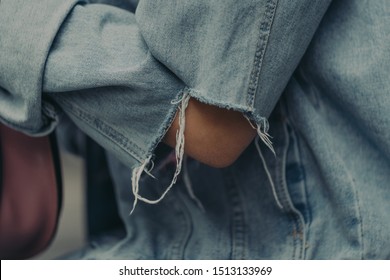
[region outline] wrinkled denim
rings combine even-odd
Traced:
[[[58,116],[50,104],[42,99],[42,92],[43,74],[47,57],[50,47],[59,28],[65,18],[77,1],[73,0],[53,1],[37,1],[33,2],[22,0],[2,0],[0,4],[0,121],[16,129],[32,135],[46,134],[54,129],[58,121]]]
[[[58,108],[65,113],[86,133],[107,149],[110,155],[110,170],[114,178],[120,214],[125,224],[126,234],[125,238],[107,234],[91,246],[68,257],[75,258],[132,259],[390,259],[390,153],[390,95],[390,49],[390,3],[386,1],[332,1],[286,1],[267,0],[225,1],[156,1],[140,0],[135,12],[136,1],[103,1],[118,7],[99,4],[78,4],[74,1],[49,1],[58,5],[55,23],[39,34],[40,42],[35,42],[35,32],[28,39],[34,42],[29,45],[7,30],[34,30],[35,19],[27,17],[32,23],[24,29],[15,22],[11,29],[2,28],[9,20],[0,23],[0,34],[6,33],[6,40],[0,39],[0,70],[1,100],[0,115],[5,122],[26,132],[37,134],[52,130],[58,119]],[[158,145],[179,109],[184,110],[183,101],[187,95],[206,103],[242,112],[258,127],[259,136],[232,166],[222,169],[211,168],[191,159],[184,160],[181,176],[165,198],[157,204],[138,203],[132,216],[134,191],[131,186],[135,170],[146,170]],[[145,176],[140,179],[140,195],[152,199],[160,197],[175,175],[176,164],[157,164],[152,172],[158,180]],[[274,154],[262,141],[267,133],[272,136]],[[2,1],[6,8],[25,1]],[[39,58],[40,64],[31,69],[21,67],[30,64]],[[41,96],[50,110],[41,110]],[[32,52],[27,62],[27,45]],[[21,102],[11,103],[15,95]],[[11,50],[24,55],[12,55]]]

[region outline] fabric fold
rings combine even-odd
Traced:
[[[139,194],[141,174],[148,171],[148,166],[153,160],[154,150],[165,134],[177,113],[181,118],[176,147],[177,167],[171,182],[163,193],[161,199],[176,181],[181,169],[184,150],[185,104],[174,100],[187,101],[191,97],[208,104],[241,112],[254,123],[261,141],[273,151],[268,130],[268,117],[289,78],[304,52],[326,8],[329,1],[316,1],[307,10],[304,3],[284,7],[282,14],[278,9],[279,1],[271,0],[234,2],[228,1],[201,1],[194,3],[190,1],[166,2],[142,0],[139,4],[135,14],[113,6],[94,4],[76,6],[63,25],[51,50],[45,71],[44,90],[81,129],[133,170],[132,188],[136,204],[138,200],[151,203],[158,202],[158,198],[144,198]],[[296,27],[305,27],[304,41],[299,39],[296,31],[290,35],[283,27],[274,28],[289,17]],[[278,74],[282,67],[282,83],[273,77],[270,84],[263,78]],[[269,53],[275,57],[275,61],[263,63]],[[303,15],[309,11],[312,18],[302,19]],[[292,46],[281,44],[282,40],[290,41]],[[269,85],[276,90],[264,91]],[[156,10],[162,16],[156,17]],[[287,56],[289,64],[284,63]]]
[[[34,135],[46,134],[53,130],[57,122],[56,115],[52,107],[42,103],[42,81],[44,68],[47,56],[52,43],[62,23],[75,4],[83,2],[76,0],[60,0],[55,1],[47,0],[37,1],[15,0],[1,0],[0,9],[0,118],[5,124],[23,132]]]

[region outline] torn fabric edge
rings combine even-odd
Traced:
[[[198,95],[198,91],[188,88],[184,88],[171,103],[174,107],[170,113],[166,122],[167,124],[158,133],[159,137],[153,142],[145,160],[141,161],[139,166],[135,167],[132,172],[132,190],[134,197],[133,206],[130,215],[133,213],[139,200],[149,204],[157,204],[163,199],[175,184],[183,166],[185,139],[184,134],[186,121],[185,116],[185,112],[191,97],[196,99],[203,103],[223,108],[240,112],[246,117],[251,125],[257,132],[259,138],[271,151],[275,156],[275,152],[272,144],[271,137],[268,133],[269,126],[267,118],[256,115],[252,108],[233,104],[225,104],[211,100],[207,100]],[[175,148],[176,164],[176,169],[170,184],[163,192],[158,199],[149,199],[144,197],[139,194],[140,187],[139,182],[144,171],[150,176],[154,177],[150,172],[153,168],[153,153],[158,144],[160,143],[168,130],[177,114],[179,117],[179,128],[176,133],[176,144]],[[276,202],[279,208],[283,208],[278,199],[275,192],[275,186],[269,172],[268,167],[256,141],[256,146],[269,179]],[[190,196],[194,199],[197,204],[201,205],[200,201],[195,197],[191,185],[186,182],[186,186]]]
[[[132,176],[132,191],[134,196],[134,200],[132,209],[130,215],[133,213],[137,204],[138,200],[151,204],[156,204],[161,201],[170,190],[176,182],[177,178],[181,171],[184,155],[185,137],[184,139],[185,123],[185,111],[188,105],[190,96],[185,88],[178,95],[176,99],[171,101],[171,105],[176,105],[174,111],[170,115],[168,120],[168,124],[159,134],[159,138],[153,143],[151,151],[149,152],[149,156],[137,167],[133,169]],[[144,171],[149,174],[150,174],[151,169],[145,170],[152,161],[153,153],[159,142],[161,142],[167,131],[171,125],[173,121],[176,114],[179,114],[179,128],[176,134],[176,144],[175,148],[176,164],[176,169],[170,184],[163,193],[158,199],[152,200],[142,197],[139,193],[139,183],[141,176]]]
[[[268,133],[269,125],[268,120],[264,118],[261,118],[256,121],[254,126],[251,119],[247,116],[245,116],[252,127],[254,129],[257,131],[258,138],[268,147],[276,158],[276,154],[272,142],[270,138],[272,138]],[[263,165],[268,181],[269,181],[274,199],[277,205],[280,209],[284,209],[278,197],[275,184],[270,172],[267,164],[261,150],[258,139],[255,139],[255,145],[259,156]]]

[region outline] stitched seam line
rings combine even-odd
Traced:
[[[306,252],[308,248],[307,245],[308,244],[309,244],[310,232],[311,225],[312,221],[312,214],[311,207],[308,195],[307,188],[308,190],[306,177],[305,175],[303,182],[304,189],[305,193],[306,205],[307,209],[308,217],[306,232],[306,242],[307,244],[303,244]],[[299,156],[299,161],[301,165],[302,162],[302,155],[301,150],[302,150],[300,141],[297,136],[295,138]],[[292,131],[293,130],[295,129],[291,127]],[[295,131],[292,132],[295,134]]]
[[[69,110],[73,113],[74,116],[84,121],[88,125],[99,132],[108,139],[116,144],[123,150],[128,153],[135,158],[138,162],[142,162],[142,156],[134,150],[144,151],[140,147],[131,141],[121,133],[116,130],[112,127],[101,120],[98,120],[94,118],[89,114],[79,109],[78,107],[71,103],[62,99],[60,100],[58,99],[55,101],[68,105]]]
[[[291,129],[295,140],[298,153],[298,160],[301,166],[303,166],[301,141],[300,140],[293,125],[288,116],[289,116],[289,112],[288,108],[286,104],[286,100],[283,98],[281,102],[281,107],[284,112],[286,116],[286,120],[287,124]],[[308,219],[307,223],[306,234],[306,238],[305,240],[307,244],[303,244],[305,249],[305,255],[306,257],[308,247],[306,246],[311,243],[309,243],[310,233],[310,229],[312,221],[312,216],[311,205],[309,200],[307,183],[306,174],[303,181],[304,193],[304,194],[306,202],[306,207],[308,215]]]
[[[278,194],[281,203],[288,213],[288,216],[293,220],[294,224],[293,234],[294,244],[294,249],[293,258],[305,259],[305,250],[306,236],[304,219],[302,215],[294,206],[289,195],[287,185],[285,180],[286,176],[285,164],[286,160],[287,150],[289,143],[289,139],[290,138],[286,137],[286,142],[283,148],[282,156],[282,160],[279,161],[277,170],[279,170],[277,175],[280,188]],[[283,125],[284,135],[288,134],[287,133],[287,128]],[[296,248],[301,244],[300,249]]]
[[[231,231],[232,237],[231,245],[232,243],[231,254],[231,259],[245,259],[246,233],[245,216],[245,212],[243,208],[240,192],[236,185],[234,181],[234,177],[231,170],[227,170],[224,174],[227,179],[226,182],[227,192],[231,207],[230,206],[231,212]]]
[[[178,189],[176,189],[177,195],[177,200],[179,200],[180,205],[177,206],[179,207],[178,211],[182,217],[182,221],[180,231],[180,235],[177,242],[172,246],[171,253],[171,259],[185,259],[186,255],[186,249],[190,240],[193,230],[193,221],[190,213],[188,208],[182,195]]]
[[[258,84],[264,56],[268,43],[269,36],[274,18],[278,1],[268,0],[265,9],[265,17],[264,21],[260,25],[260,32],[254,59],[252,71],[250,75],[250,79],[247,94],[247,103],[249,107],[253,108],[254,106],[255,95],[258,87]]]

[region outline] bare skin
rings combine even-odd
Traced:
[[[210,166],[218,168],[226,167],[232,164],[252,141],[256,135],[256,130],[252,128],[247,119],[239,112],[220,108],[202,103],[192,98],[191,99],[186,110],[185,145],[185,153],[197,160]],[[174,121],[164,138],[164,142],[173,148],[176,143],[176,131],[180,128],[177,114]]]

